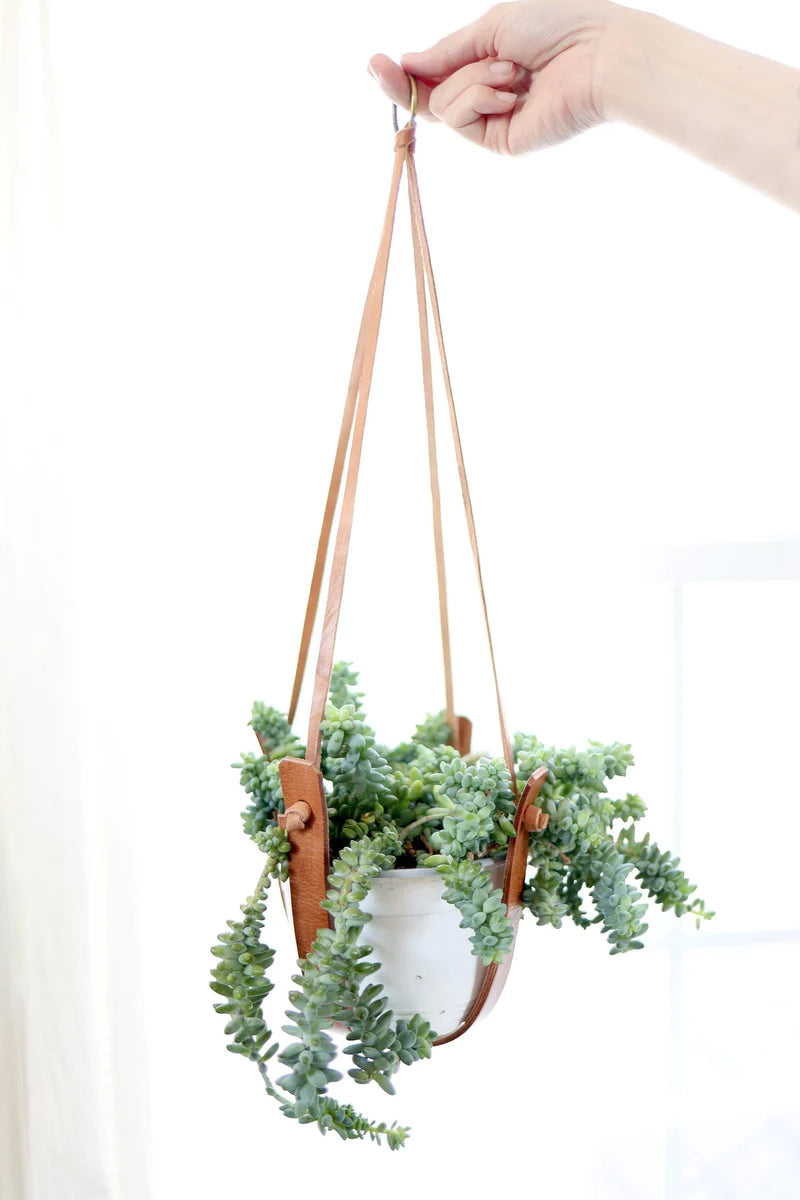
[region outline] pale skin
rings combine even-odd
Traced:
[[[607,120],[627,122],[670,142],[800,212],[800,70],[730,47],[656,16],[603,0],[523,0],[497,5],[423,52],[403,54],[399,64],[381,53],[370,58],[369,67],[385,94],[400,106],[409,107],[409,72],[418,82],[420,116],[439,121],[480,146],[500,154],[519,155],[561,141]]]

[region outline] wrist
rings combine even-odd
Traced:
[[[622,120],[635,121],[636,97],[641,96],[647,70],[647,47],[651,25],[660,19],[652,14],[627,8],[615,3],[608,3],[598,45],[594,85],[594,104],[601,119],[609,121]]]

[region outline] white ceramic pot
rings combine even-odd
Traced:
[[[383,965],[367,982],[382,983],[395,1017],[407,1018],[419,1012],[440,1036],[453,1032],[465,1018],[487,972],[480,959],[473,954],[469,939],[473,930],[460,928],[461,915],[455,906],[443,901],[444,881],[433,867],[387,870],[374,879],[369,894],[360,906],[373,918],[363,929],[359,940],[373,947],[372,958]],[[485,864],[491,873],[493,886],[502,888],[505,864],[505,859]]]

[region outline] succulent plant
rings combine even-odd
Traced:
[[[514,833],[515,793],[539,767],[548,769],[536,804],[548,815],[547,827],[532,834],[522,905],[540,924],[560,928],[568,918],[581,928],[599,924],[614,955],[642,948],[648,896],[665,910],[703,920],[711,917],[675,858],[635,830],[647,809],[638,794],[611,797],[607,783],[625,775],[633,763],[630,744],[590,742],[585,750],[554,748],[520,732],[514,737],[514,782],[503,759],[460,755],[449,742],[451,731],[443,712],[428,715],[408,741],[393,749],[378,744],[361,705],[358,676],[350,663],[335,664],[321,735],[321,770],[327,792],[332,863],[324,907],[330,916],[294,977],[283,1031],[290,1040],[281,1047],[263,1020],[262,1004],[272,987],[267,977],[275,953],[260,940],[271,881],[287,879],[290,843],[277,821],[284,809],[279,760],[305,752],[283,713],[256,702],[250,720],[263,753],[243,753],[235,764],[250,805],[241,813],[245,830],[265,859],[255,890],[215,945],[211,986],[217,994],[216,1010],[227,1017],[228,1050],[256,1063],[267,1091],[286,1116],[349,1140],[370,1138],[398,1149],[408,1138],[407,1127],[371,1120],[330,1096],[328,1087],[341,1079],[332,1027],[345,1026],[350,1078],[394,1093],[393,1077],[400,1067],[429,1057],[436,1033],[420,1015],[396,1019],[382,986],[369,978],[380,968],[362,934],[371,919],[363,904],[377,875],[397,865],[432,867],[442,876],[443,898],[457,909],[476,956],[486,965],[501,963],[512,947],[513,933],[500,889],[493,887],[486,865],[504,853]],[[286,1071],[273,1081],[267,1065],[274,1056]]]

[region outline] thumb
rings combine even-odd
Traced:
[[[477,20],[447,36],[425,51],[408,53],[401,56],[401,66],[410,73],[428,79],[437,80],[448,76],[465,65],[495,55],[494,41],[498,22],[498,13],[490,10]]]

